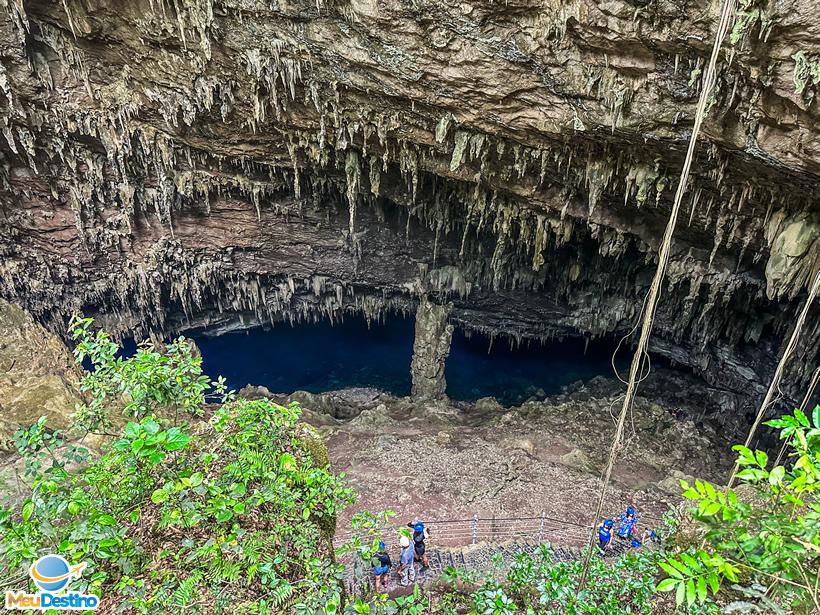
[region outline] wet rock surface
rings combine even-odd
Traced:
[[[452,323],[513,338],[618,335],[631,330],[641,305],[691,127],[694,106],[716,19],[713,2],[473,1],[469,2],[196,0],[147,2],[11,0],[0,5],[0,202],[0,296],[16,301],[59,332],[72,310],[84,310],[121,334],[176,331],[204,324],[227,330],[262,322],[333,317],[354,309],[375,318],[387,308],[414,311],[422,294],[453,304]],[[699,371],[711,385],[738,399],[738,413],[726,413],[729,428],[755,407],[819,260],[817,179],[820,173],[816,87],[808,70],[820,56],[818,6],[810,0],[762,1],[758,18],[742,25],[721,59],[718,89],[704,130],[655,328],[654,351]],[[797,400],[818,357],[820,319],[813,318],[785,378],[787,394]]]

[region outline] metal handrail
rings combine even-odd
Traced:
[[[487,523],[498,524],[507,524],[530,521],[538,522],[541,530],[547,530],[561,529],[566,533],[567,526],[583,529],[586,534],[592,525],[591,521],[581,522],[549,516],[542,514],[541,516],[521,517],[480,517],[476,515],[470,518],[462,519],[450,519],[420,520],[427,526],[449,526],[463,524],[470,524],[469,534],[475,535],[478,530],[478,526],[482,526]],[[360,531],[351,530],[337,533],[336,537],[340,539],[347,539],[357,535],[364,536],[369,532],[364,530]],[[385,533],[407,527],[403,525],[389,525],[380,527],[378,531]],[[642,515],[638,518],[644,522],[660,523],[662,519],[655,517]],[[499,531],[506,528],[496,528]],[[613,519],[618,517],[614,514]],[[558,528],[554,527],[557,523]]]

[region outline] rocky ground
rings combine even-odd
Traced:
[[[354,389],[319,395],[298,392],[291,397],[305,406],[305,417],[326,435],[333,469],[344,473],[360,495],[356,505],[346,512],[339,524],[340,533],[347,532],[351,515],[360,510],[395,510],[400,524],[418,517],[429,520],[504,517],[548,516],[580,523],[588,523],[600,486],[599,476],[608,455],[622,388],[619,382],[599,377],[587,383],[576,383],[557,396],[528,401],[516,408],[505,408],[489,397],[474,403],[419,402],[388,396],[371,389]],[[708,412],[697,395],[684,402],[684,388],[693,383],[678,372],[662,369],[646,382],[645,393],[654,395],[660,387],[666,394],[663,405],[639,396],[628,422],[626,439],[604,510],[614,515],[631,502],[654,519],[679,502],[678,478],[694,475],[721,481],[730,469],[730,444],[700,416]]]

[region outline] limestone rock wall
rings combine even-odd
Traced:
[[[79,388],[80,373],[71,354],[59,338],[46,330],[21,309],[0,299],[0,451],[11,447],[12,435],[18,427],[30,424],[42,416],[48,417],[49,428],[65,430],[70,426],[70,415],[81,400]]]
[[[390,308],[412,310],[423,292],[454,304],[452,321],[490,333],[522,337],[623,335],[633,326],[648,284],[680,167],[719,4],[713,0],[470,0],[454,3],[426,0],[0,0],[0,296],[19,303],[57,331],[71,311],[83,310],[124,331],[169,331],[206,323],[222,326],[328,316],[355,309],[376,317]],[[820,57],[820,10],[814,0],[741,0],[739,16],[720,63],[720,79],[698,153],[653,341],[655,351],[693,368],[722,388],[746,393],[763,388],[820,258],[817,180],[820,170],[816,70]],[[786,380],[794,398],[818,360],[818,319],[814,318]]]

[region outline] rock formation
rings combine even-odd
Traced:
[[[445,363],[449,354],[454,325],[448,324],[448,318],[453,305],[435,305],[426,297],[421,298],[416,314],[414,347],[411,365],[412,387],[412,397],[421,400],[440,400],[445,398],[446,390]]]
[[[647,286],[689,133],[703,66],[711,44],[718,6],[712,0],[522,0],[445,3],[432,0],[1,0],[0,5],[0,256],[0,296],[19,304],[58,332],[71,311],[82,310],[122,333],[174,332],[194,325],[247,326],[255,323],[337,316],[356,309],[374,317],[389,309],[412,310],[425,292],[439,303],[453,301],[452,322],[490,334],[520,338],[621,335],[633,328]],[[741,0],[734,31],[720,59],[718,91],[710,107],[655,328],[652,350],[690,367],[723,389],[747,395],[762,390],[820,260],[817,178],[820,173],[817,91],[820,60],[820,10],[814,0]],[[818,357],[820,319],[814,317],[786,377],[786,393],[798,398]]]
[[[81,400],[79,389],[79,371],[71,355],[58,337],[44,329],[21,309],[0,300],[0,451],[10,447],[11,436],[18,427],[32,423],[42,416],[47,416],[49,428],[64,430],[70,426],[70,415]]]

